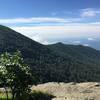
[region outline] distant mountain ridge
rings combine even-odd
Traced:
[[[77,59],[81,59],[84,60],[92,58],[90,59],[94,61],[96,59],[97,60],[98,59],[99,61],[100,55],[100,51],[98,50],[94,50],[96,49],[87,46],[79,45],[67,45],[60,42],[52,45],[48,45],[49,49],[51,49],[58,53],[60,55],[66,56],[70,56],[74,58],[77,56]]]
[[[81,44],[85,46],[89,46],[98,50],[100,50],[100,36],[96,37],[92,38],[94,37],[91,38],[85,37],[75,38],[63,39],[65,40],[64,43],[67,44],[80,45]]]
[[[30,39],[23,35],[7,27],[0,25],[0,53],[7,52],[5,51],[12,53],[16,51],[16,50],[20,50],[21,51],[24,58],[24,61],[32,68],[33,74],[37,76],[38,78],[38,82],[42,82],[41,83],[45,82],[54,81],[60,81],[69,82],[73,81],[77,82],[92,81],[100,81],[100,63],[99,58],[100,60],[100,51],[98,51],[90,47],[86,47],[81,45],[67,45],[60,43],[55,44],[51,45],[43,45]]]

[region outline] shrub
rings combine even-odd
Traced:
[[[39,91],[34,91],[29,94],[25,94],[19,99],[22,100],[52,100],[50,99],[54,98],[54,96],[50,94]]]

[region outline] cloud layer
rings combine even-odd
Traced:
[[[81,17],[93,17],[99,14],[100,16],[100,10],[96,10],[92,8],[85,8],[87,9],[82,9],[80,10],[81,14],[80,13]]]
[[[44,43],[46,42],[46,44],[49,43],[49,40],[61,40],[71,38],[83,38],[81,37],[87,38],[92,41],[93,40],[95,39],[93,38],[100,37],[100,25],[86,24],[76,24],[78,23],[74,24],[59,26],[33,26],[25,27],[27,26],[23,27],[12,27],[13,29],[24,34],[25,35],[39,42]],[[91,38],[88,38],[89,36]]]
[[[33,17],[31,18],[20,18],[6,19],[0,19],[0,23],[3,24],[15,24],[28,23],[59,23],[72,22],[76,22],[82,20],[79,18],[65,18],[51,17]]]
[[[99,21],[100,14],[100,10],[95,9],[91,8],[84,8],[86,9],[81,9],[75,12],[64,12],[64,14],[74,14],[74,15],[70,17],[39,17],[21,18],[14,18],[4,19],[0,19],[0,24],[6,25],[9,26],[15,30],[35,40],[44,44],[54,43],[55,42],[62,41],[62,42],[70,38],[87,38],[89,42],[90,41],[94,41],[95,38],[100,37],[100,19]],[[54,16],[59,12],[55,12],[51,14]],[[77,40],[73,42],[75,43],[79,43],[81,42]],[[78,16],[74,16],[75,14]]]

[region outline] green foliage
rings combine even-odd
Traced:
[[[54,98],[54,96],[50,94],[39,91],[33,91],[33,93],[31,93],[31,96],[32,100],[52,100],[50,99]]]
[[[7,100],[6,94],[1,92],[0,93],[0,100]],[[8,93],[9,97],[8,100],[11,100],[11,96],[12,97],[11,93]]]
[[[19,99],[22,100],[52,100],[50,99],[54,98],[54,96],[50,94],[39,91],[34,91],[29,94],[25,94]]]
[[[8,54],[10,53],[5,53],[1,55],[0,62],[1,70],[0,68],[1,78],[0,76],[1,83],[5,89],[6,91],[6,95],[7,93],[7,89],[4,87],[9,87],[11,89],[12,95],[12,100],[14,100],[14,98],[18,98],[22,95],[24,94],[22,93],[29,92],[30,79],[31,81],[32,79],[32,77],[31,72],[29,66],[25,65],[22,58],[21,57],[21,53],[18,51],[16,52],[12,55]]]
[[[50,94],[39,91],[34,91],[29,93],[25,93],[18,99],[15,100],[50,100],[55,97],[56,96],[54,96]],[[0,93],[0,100],[7,100],[6,98],[6,94],[4,93]],[[8,100],[12,100],[11,99],[12,97],[11,93],[8,93],[9,96]]]

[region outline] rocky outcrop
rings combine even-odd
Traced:
[[[52,99],[55,100],[100,100],[100,83],[93,82],[81,83],[72,83],[74,82],[68,83],[60,83],[52,82],[50,83],[40,84],[36,86],[32,86],[32,88],[30,89],[35,90],[45,92],[52,94],[55,96],[57,97]]]

